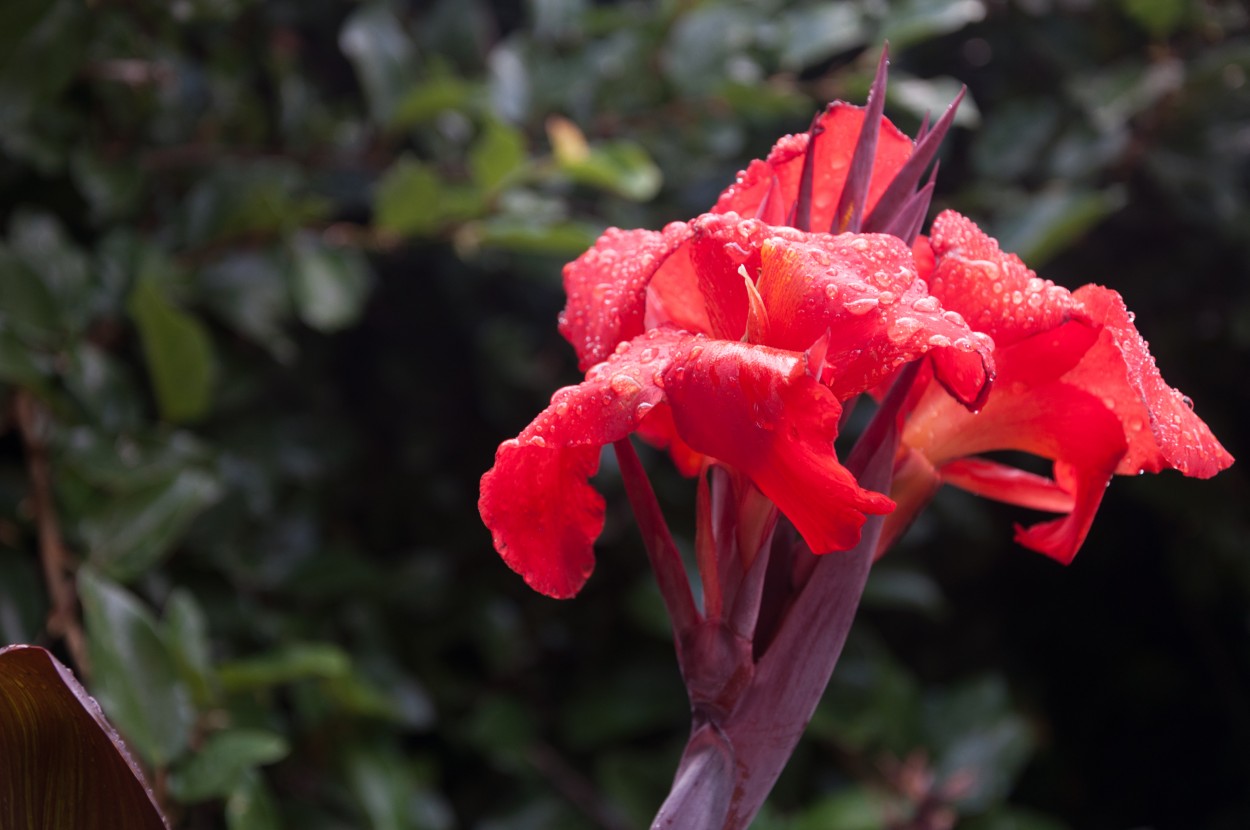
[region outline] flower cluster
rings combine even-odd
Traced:
[[[729,472],[742,511],[764,511],[760,525],[784,516],[815,555],[855,547],[867,516],[889,514],[882,546],[896,536],[943,482],[1059,517],[1016,532],[1019,543],[1066,563],[1080,548],[1111,475],[1170,469],[1207,478],[1233,462],[1183,396],[1164,382],[1118,293],[1093,284],[1072,292],[1041,279],[963,216],[947,211],[936,218],[927,237],[918,235],[933,186],[919,184],[954,110],[913,141],[881,115],[882,89],[876,88],[867,109],[836,102],[818,116],[806,133],[782,137],[766,159],[754,161],[703,216],[656,231],[611,229],[563,272],[568,301],[559,328],[576,350],[585,380],[556,392],[549,405],[518,437],[503,443],[481,484],[480,510],[501,556],[536,590],[558,598],[576,594],[593,570],[593,545],[603,526],[604,500],[590,485],[603,446],[637,434],[667,451],[687,475],[715,466]],[[834,444],[846,409],[862,394],[883,390],[897,376],[911,384],[899,416],[904,419],[891,496],[865,489],[837,457]],[[1053,476],[1039,476],[982,457],[995,450],[1020,450],[1053,461]]]

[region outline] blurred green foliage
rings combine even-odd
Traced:
[[[597,575],[577,601],[559,604],[530,593],[499,562],[475,513],[477,479],[499,441],[514,434],[576,370],[553,324],[562,301],[558,269],[609,225],[654,227],[704,211],[738,170],[833,97],[862,101],[880,43],[892,44],[890,116],[909,129],[967,83],[971,93],[944,154],[937,202],[970,213],[1044,274],[1071,285],[1099,280],[1124,292],[1170,381],[1187,391],[1235,456],[1245,457],[1250,305],[1250,22],[1236,0],[881,0],[402,2],[7,0],[0,12],[0,374],[7,414],[0,458],[0,642],[50,642],[39,545],[74,561],[89,664],[77,668],[150,773],[175,826],[193,828],[624,828],[644,825],[667,789],[688,721],[661,609],[610,464],[601,477],[611,505]],[[757,827],[1053,829],[1071,826],[1245,827],[1250,821],[1250,666],[1247,483],[1238,466],[1217,481],[1117,481],[1081,558],[1067,571],[1011,547],[1008,513],[946,493],[873,577],[862,618],[809,734]],[[657,464],[657,486],[686,542],[694,489]]]

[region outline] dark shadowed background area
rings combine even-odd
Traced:
[[[966,212],[1044,276],[1071,287],[1097,281],[1123,293],[1167,380],[1182,389],[1240,463],[1211,482],[1169,474],[1114,481],[1081,556],[1067,569],[1011,544],[1012,523],[1031,516],[947,491],[877,569],[833,685],[757,828],[1056,830],[1063,828],[1242,828],[1250,826],[1250,444],[1250,14],[1239,0],[908,0],[718,2],[202,0],[5,0],[0,18],[0,641],[55,645],[133,746],[177,828],[501,830],[644,827],[667,790],[689,720],[661,605],[610,461],[599,478],[610,508],[595,576],[573,602],[538,597],[499,561],[476,514],[477,483],[495,451],[578,373],[554,320],[563,303],[559,269],[609,225],[653,228],[703,212],[740,168],[834,97],[862,103],[882,42],[893,54],[887,114],[909,132],[966,84],[970,94],[943,152],[936,205]],[[49,634],[39,543],[75,568],[89,663]],[[691,540],[694,488],[653,451],[644,454],[682,544]]]

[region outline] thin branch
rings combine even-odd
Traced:
[[[80,678],[86,679],[90,672],[84,633],[77,611],[77,598],[75,586],[75,566],[71,555],[65,546],[60,532],[52,489],[52,479],[45,435],[48,419],[47,413],[28,390],[22,389],[16,394],[15,409],[18,427],[25,446],[28,473],[31,485],[31,499],[39,540],[40,557],[51,604],[47,625],[48,633],[54,638],[63,638]]]

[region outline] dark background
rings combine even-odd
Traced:
[[[1185,392],[1235,457],[1244,458],[1250,365],[1250,23],[1242,3],[1195,0],[914,0],[910,2],[329,2],[8,0],[0,14],[0,372],[6,415],[0,443],[0,640],[62,646],[43,630],[48,603],[38,560],[36,469],[51,473],[57,524],[78,570],[91,665],[76,667],[149,770],[177,827],[568,828],[645,826],[669,785],[688,722],[662,609],[611,464],[599,478],[610,507],[596,574],[576,601],[536,596],[499,561],[476,514],[477,481],[495,450],[578,374],[553,321],[563,302],[558,270],[608,225],[651,228],[704,211],[734,173],[834,97],[862,103],[882,41],[894,57],[888,115],[909,131],[966,83],[970,96],[944,150],[936,205],[965,211],[1043,275],[1071,287],[1098,281],[1123,293],[1167,380]],[[1169,474],[1114,481],[1083,552],[1068,569],[1011,545],[1016,511],[946,491],[875,573],[851,642],[806,739],[757,828],[1238,828],[1250,826],[1250,492],[1239,464],[1209,483]],[[689,543],[694,487],[646,453],[676,533]],[[584,154],[559,143],[551,115],[565,117],[588,142]],[[15,418],[18,399],[33,400],[41,419],[33,434]]]

